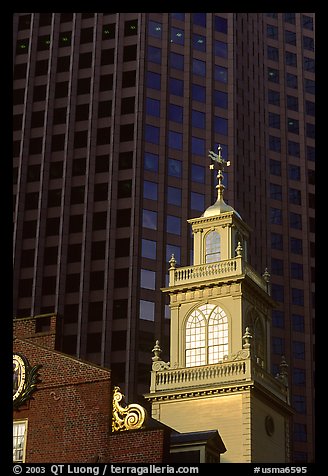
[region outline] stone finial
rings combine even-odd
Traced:
[[[270,273],[269,273],[267,268],[265,268],[265,270],[262,276],[264,280],[268,283],[270,282]]]
[[[156,340],[154,348],[153,347],[152,351],[154,354],[154,356],[152,358],[153,362],[159,361],[161,360],[160,355],[162,351],[159,345],[159,340]]]
[[[245,349],[250,349],[251,345],[251,339],[254,337],[250,334],[249,329],[249,327],[246,327],[245,333],[243,337],[244,342],[243,347]]]
[[[168,269],[175,269],[177,261],[176,260],[174,254],[172,254],[170,260],[169,259],[170,268]]]
[[[242,249],[241,243],[242,242],[238,241],[238,244],[235,250],[236,254],[237,257],[241,257],[242,256],[242,252],[243,248]]]

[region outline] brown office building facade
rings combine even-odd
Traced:
[[[237,210],[253,230],[248,249],[249,262],[261,275],[267,267],[271,277],[272,296],[277,303],[271,322],[272,373],[276,375],[282,354],[289,365],[291,403],[294,410],[291,449],[293,461],[314,461],[314,336],[314,202],[315,136],[314,113],[315,90],[314,13],[60,13],[15,13],[14,18],[13,148],[14,185],[14,318],[56,313],[62,322],[57,345],[61,351],[111,369],[113,382],[123,388],[129,401],[148,390],[151,353],[156,339],[160,339],[164,361],[169,354],[170,315],[168,298],[159,290],[168,284],[169,259],[173,253],[179,267],[192,263],[193,238],[187,220],[201,215],[215,197],[215,177],[209,167],[208,151],[221,145],[223,157],[232,163],[225,171],[226,201]],[[38,320],[39,330],[47,330],[49,323],[46,318]]]

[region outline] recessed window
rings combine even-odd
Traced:
[[[298,238],[291,237],[290,240],[290,251],[293,253],[301,255],[303,252],[302,240]]]
[[[214,90],[214,98],[213,96],[214,101],[214,105],[221,108],[226,109],[228,108],[228,94],[224,92],[216,90]]]
[[[182,161],[175,159],[168,158],[168,175],[171,176],[179,178],[183,177],[182,176]]]
[[[137,35],[138,31],[138,20],[136,19],[133,20],[125,21],[124,28],[124,36],[132,36]]]
[[[207,233],[205,240],[205,262],[208,263],[220,261],[221,255],[221,237],[219,233],[215,231],[210,231],[212,232]]]
[[[137,56],[137,45],[128,45],[123,47],[123,62],[126,62],[136,60]]]
[[[193,100],[205,103],[206,99],[206,90],[204,86],[201,86],[196,84],[192,84],[192,92],[191,90]]]
[[[192,13],[192,23],[196,25],[203,26],[201,27],[206,27],[206,13]]]
[[[182,191],[180,188],[168,186],[167,189],[167,203],[170,204],[178,206],[181,206],[182,200]]]
[[[161,64],[161,50],[160,48],[149,45],[147,51],[147,58],[149,62],[152,62],[157,64]]]
[[[113,318],[116,319],[126,319],[128,314],[128,300],[126,299],[120,299],[118,300],[114,300],[113,303]]]
[[[214,116],[214,131],[219,134],[227,136],[228,134],[228,120],[224,118],[216,116]]]
[[[120,257],[129,256],[130,252],[130,238],[119,238],[121,239],[116,239],[115,244],[115,257]]]
[[[94,30],[93,27],[88,27],[90,28],[82,28],[80,34],[80,44],[88,43],[92,43],[93,41],[93,34]]]
[[[158,172],[159,158],[160,157],[156,154],[145,152],[144,157],[144,169],[150,171],[154,172]]]
[[[27,420],[23,421],[14,421],[13,426],[13,462],[25,462],[26,449],[27,427]]]
[[[146,100],[146,114],[157,117],[160,117],[160,100],[155,99],[147,97]]]
[[[160,38],[162,37],[162,23],[157,22],[153,21],[149,21],[148,24],[148,32],[149,36],[150,36],[161,39]]]
[[[228,47],[227,43],[221,41],[215,40],[214,43],[214,52],[215,56],[218,56],[223,58],[227,58],[228,56]]]
[[[127,209],[118,209],[116,215],[116,225],[118,228],[125,227],[130,227],[131,221],[131,209],[129,208]]]
[[[170,34],[170,42],[173,43],[181,45],[184,45],[184,30],[173,27],[171,27]]]
[[[156,259],[156,253],[157,245],[156,241],[146,239],[142,239],[142,257],[150,259]]]
[[[89,112],[89,105],[88,103],[86,104],[80,104],[76,106],[76,115],[75,117],[76,121],[88,120]]]
[[[192,61],[192,73],[196,75],[198,75],[204,77],[206,76],[206,62],[193,58]]]
[[[224,18],[219,16],[215,16],[214,19],[214,30],[222,33],[227,34],[227,19]]]
[[[279,83],[279,71],[273,68],[268,68],[267,71],[267,77],[268,81],[275,82],[275,83]]]
[[[168,215],[167,214],[166,229],[168,233],[170,233],[178,235],[181,235],[181,218],[176,216]]]
[[[134,124],[124,124],[120,126],[120,142],[125,142],[130,141],[134,139]]]
[[[205,52],[206,50],[206,37],[202,35],[196,34],[194,33],[192,36],[192,47],[196,50]]]
[[[227,83],[228,77],[228,72],[227,68],[223,67],[219,65],[215,65],[214,68],[214,78],[215,80],[223,83]]]
[[[149,71],[147,71],[146,76],[146,85],[147,87],[152,89],[159,90],[161,89],[161,78],[160,74]]]
[[[191,192],[190,195],[190,207],[192,210],[203,211],[204,211],[205,207],[205,196],[202,194],[195,192]]]
[[[269,88],[268,93],[268,103],[271,104],[279,106],[280,104],[280,95],[279,91],[270,90]]]
[[[205,153],[205,139],[194,137],[192,137],[191,140],[191,151],[193,155],[198,155],[204,157]]]
[[[151,143],[155,144],[159,144],[160,136],[160,131],[159,127],[154,126],[147,124],[145,126],[145,141]]]
[[[182,150],[183,142],[183,134],[178,132],[168,130],[168,142],[169,148],[180,150]]]
[[[169,66],[174,69],[183,70],[184,68],[184,57],[183,55],[172,52],[170,52],[169,57]]]
[[[292,74],[290,73],[286,73],[286,86],[291,88],[296,89],[298,88],[298,79],[297,75]]]
[[[101,212],[94,212],[93,217],[92,226],[92,230],[94,231],[98,230],[102,230],[106,229],[107,216],[107,212],[105,211]],[[82,231],[82,229],[78,231]]]
[[[111,49],[105,49],[101,51],[101,65],[104,66],[102,65],[114,64],[114,48],[109,48]]]
[[[173,104],[169,104],[168,109],[168,116],[170,121],[181,123],[183,122],[183,108],[184,107]]]
[[[155,320],[155,303],[151,301],[141,300],[140,299],[139,310],[139,318],[144,320],[153,321]]]
[[[154,182],[147,181],[145,180],[143,184],[143,197],[146,199],[157,200],[158,198],[158,184]]]
[[[130,70],[132,71],[124,71],[122,74],[122,86],[123,88],[136,86],[135,85],[136,83],[136,71],[134,70]]]
[[[192,181],[200,183],[205,183],[205,167],[199,165],[193,164],[191,166],[191,177]]]
[[[198,128],[205,129],[205,114],[206,113],[195,110],[192,110],[191,118],[192,124],[192,126]]]
[[[113,39],[115,38],[115,34],[116,24],[114,23],[110,24],[103,25],[102,32],[102,39],[104,40],[109,39]]]
[[[149,229],[157,230],[157,212],[145,209],[143,209],[142,222],[142,226]]]
[[[126,198],[131,197],[132,191],[132,181],[131,179],[128,179],[124,180],[118,181],[117,198]]]
[[[270,208],[269,217],[269,222],[272,224],[282,225],[282,210],[278,208],[274,208],[272,207]]]
[[[117,288],[128,287],[129,279],[129,268],[124,268],[120,269],[115,269],[114,272],[114,288]]]
[[[156,282],[156,272],[151,270],[141,269],[140,278],[140,284],[141,288],[143,288],[155,290]]]

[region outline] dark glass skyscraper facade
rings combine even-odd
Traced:
[[[313,325],[314,317],[314,179],[315,159],[314,92],[315,86],[314,13],[69,13],[18,13],[14,15],[14,68],[13,121],[14,159],[14,316],[19,317],[56,312],[61,323],[60,347],[62,351],[110,367],[115,380],[130,400],[148,390],[152,349],[156,339],[160,340],[164,358],[169,356],[169,321],[168,301],[159,288],[166,286],[170,256],[173,252],[179,266],[191,264],[192,238],[187,219],[199,216],[215,199],[214,177],[209,168],[208,151],[221,144],[223,157],[232,162],[225,172],[225,198],[253,229],[248,250],[250,264],[262,274],[267,267],[271,275],[272,296],[278,302],[271,319],[272,373],[277,373],[281,355],[285,355],[288,363],[292,405],[294,409],[292,447],[294,461],[314,461],[314,440]]]

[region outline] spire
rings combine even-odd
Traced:
[[[218,190],[217,201],[205,211],[203,215],[204,217],[216,215],[229,211],[234,211],[240,218],[240,216],[232,207],[228,205],[224,202],[223,195],[225,187],[223,184],[223,175],[224,165],[230,166],[230,162],[223,159],[221,154],[222,148],[220,144],[218,147],[218,154],[214,153],[213,151],[209,151],[209,158],[214,161],[218,163],[218,169],[217,178],[218,182],[215,188]],[[211,163],[209,167],[212,171],[214,168],[214,163]]]

